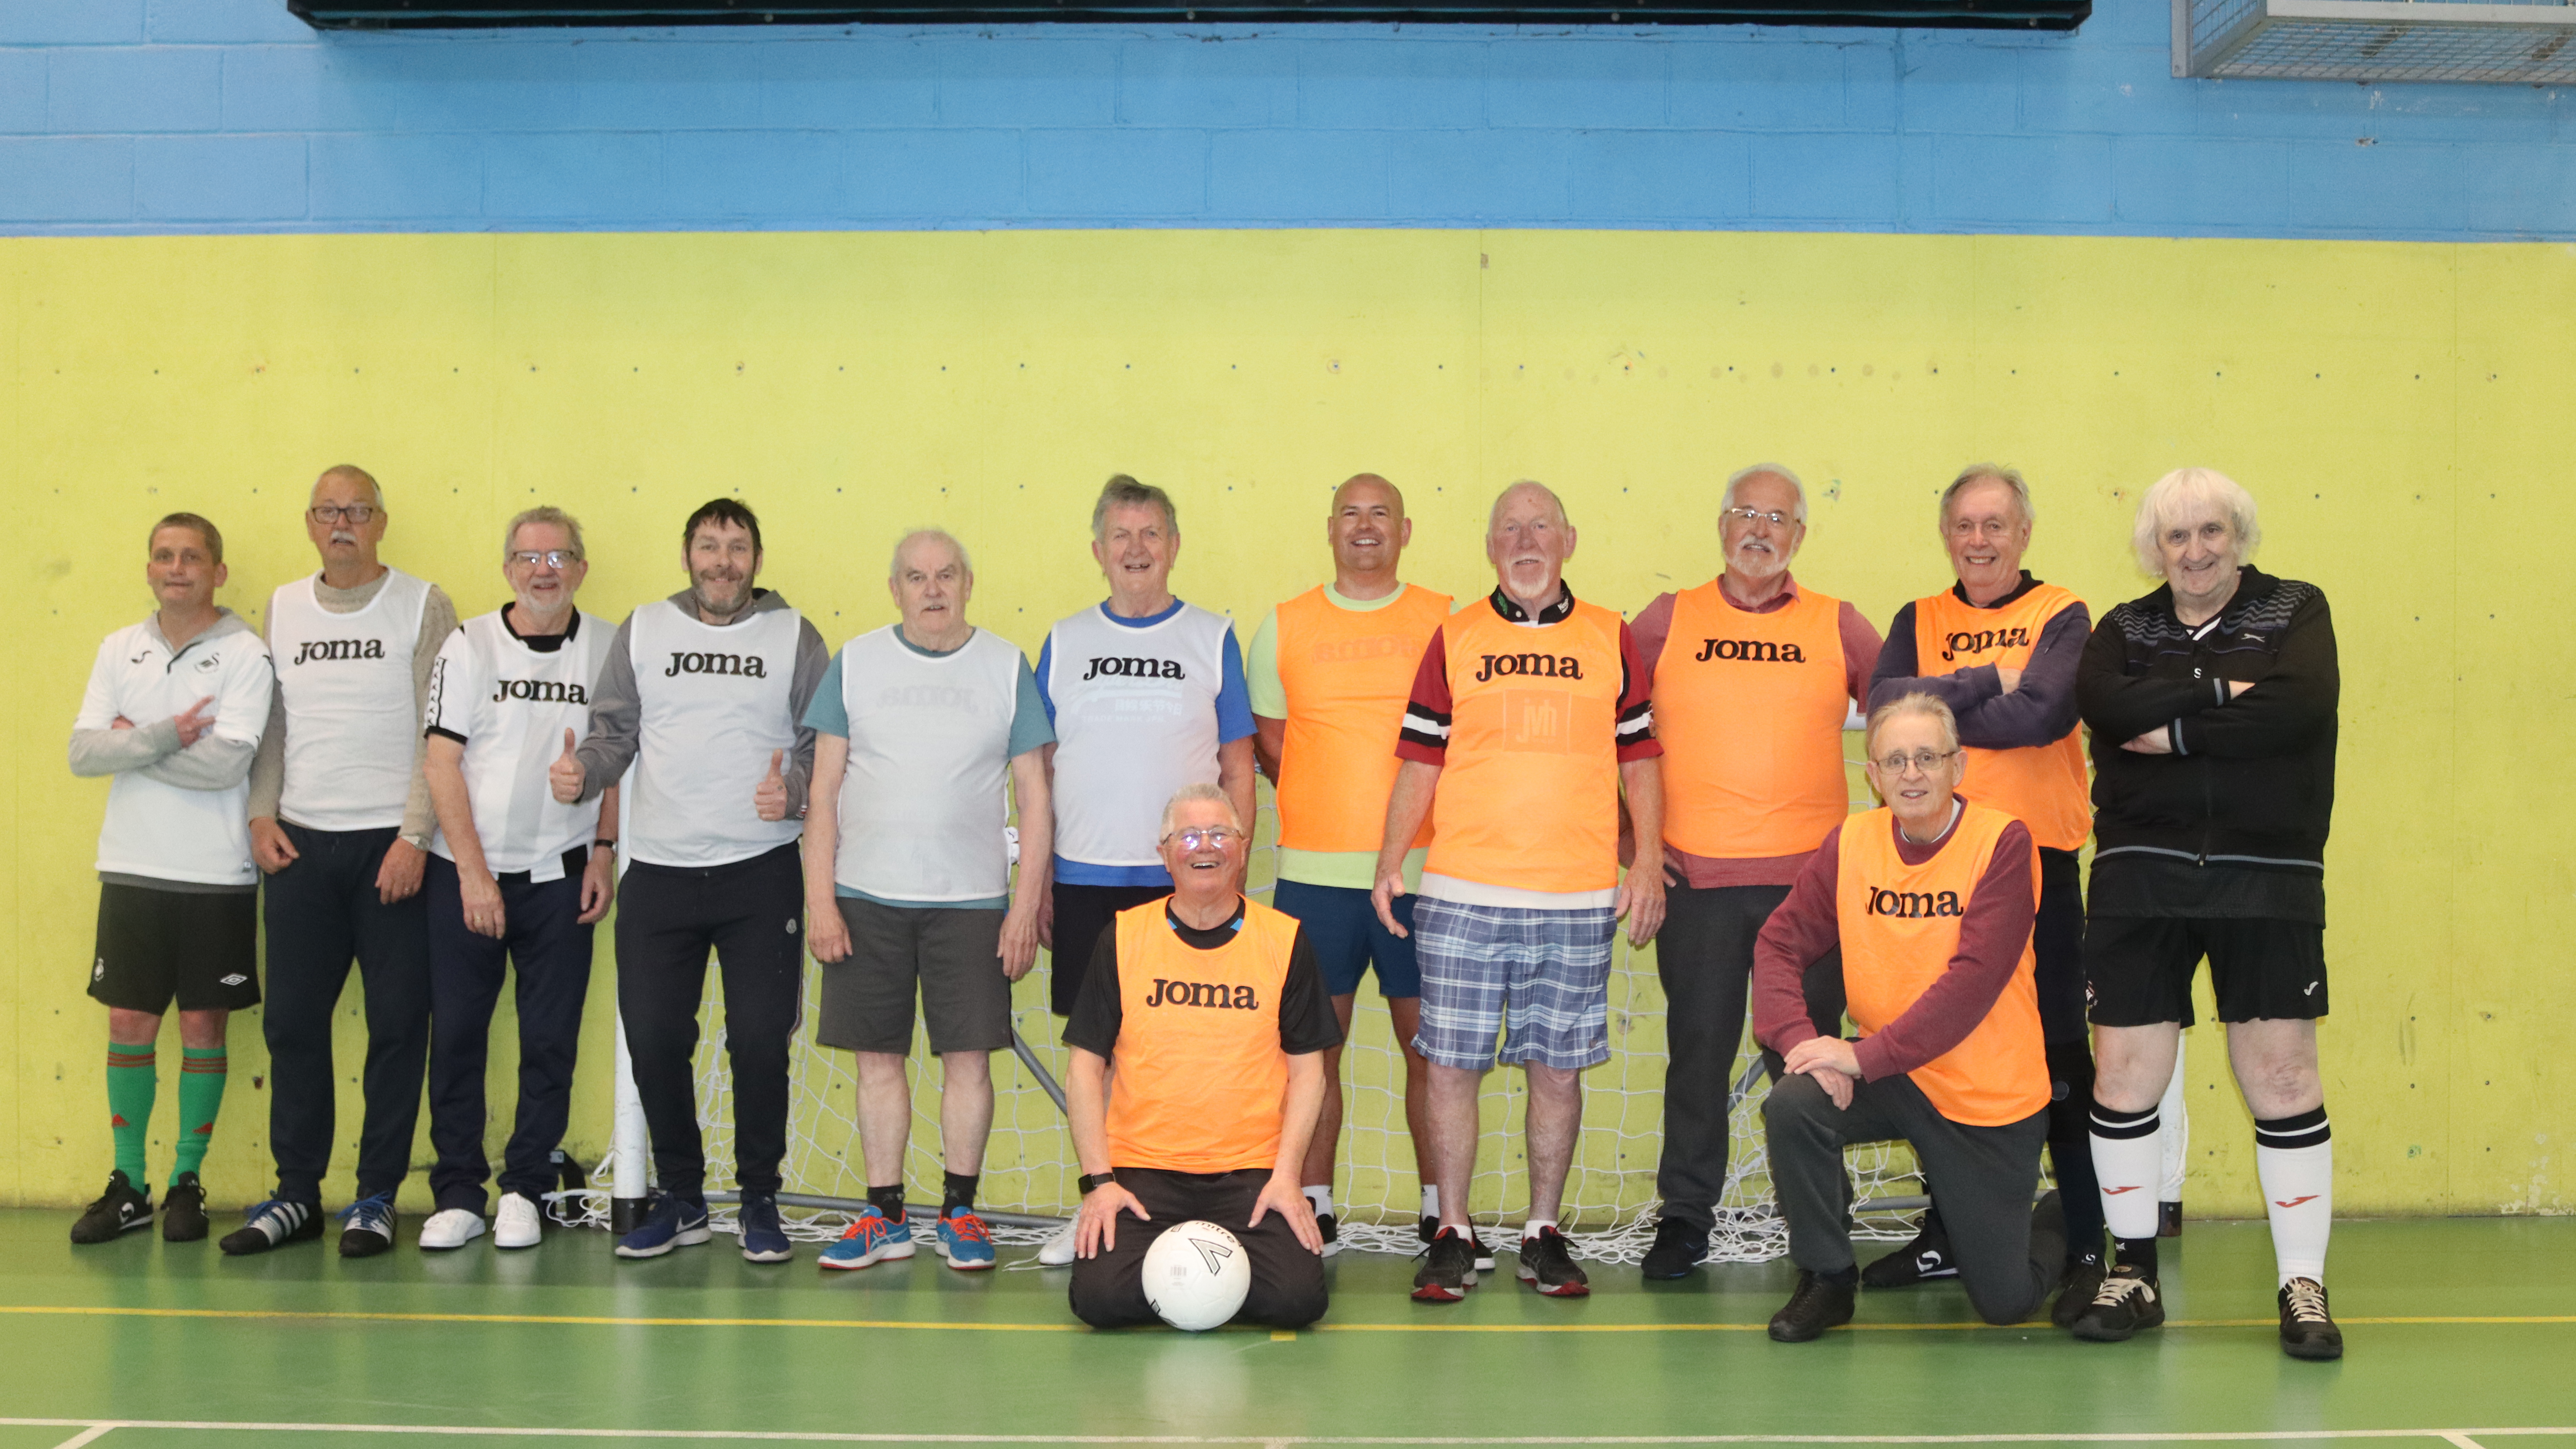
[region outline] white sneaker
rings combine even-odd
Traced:
[[[485,1233],[485,1222],[480,1214],[464,1209],[447,1209],[435,1213],[423,1222],[418,1245],[424,1250],[434,1251],[455,1249]]]
[[[1070,1265],[1076,1257],[1075,1240],[1076,1220],[1068,1219],[1061,1228],[1042,1245],[1036,1259],[1042,1266],[1057,1267]]]
[[[501,1196],[494,1226],[494,1243],[500,1249],[519,1249],[537,1246],[542,1239],[542,1215],[538,1205],[527,1197],[516,1193],[508,1193]]]

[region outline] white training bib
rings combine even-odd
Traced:
[[[841,689],[849,724],[848,766],[839,795],[835,882],[881,900],[929,902],[989,899],[1010,891],[1005,831],[1010,738],[1023,660],[1018,648],[981,629],[950,655],[927,657],[905,646],[894,624],[851,640],[841,655]]]
[[[667,599],[637,609],[628,623],[629,650],[640,703],[640,734],[627,794],[621,796],[622,847],[632,859],[674,867],[711,867],[751,858],[794,840],[802,831],[799,820],[761,821],[752,798],[774,751],[793,750],[792,680],[803,617],[793,608],[764,609],[725,627],[709,627]]]
[[[151,726],[211,697],[212,737],[255,746],[266,726],[273,682],[266,648],[252,630],[237,626],[194,639],[174,655],[156,628],[147,621],[110,634],[99,650],[76,729],[109,729],[120,715],[140,727]],[[254,887],[259,879],[250,852],[246,813],[247,779],[220,790],[187,789],[130,769],[112,777],[95,866],[102,873],[214,886]]]
[[[327,612],[314,598],[315,575],[280,586],[273,595],[267,619],[269,644],[285,709],[287,733],[280,814],[295,823],[317,830],[350,831],[401,826],[408,802],[419,728],[413,666],[429,583],[395,569],[365,608],[346,614]]]
[[[593,689],[613,643],[613,625],[579,611],[558,648],[541,652],[511,633],[500,611],[467,620],[447,641],[434,662],[425,716],[427,730],[463,741],[462,770],[478,839],[489,870],[496,875],[526,871],[537,883],[563,878],[562,856],[596,839],[601,798],[566,806],[553,800],[548,769],[561,756],[567,727],[577,740],[587,734]],[[430,849],[451,863],[455,858],[443,832],[433,837]]]
[[[1113,622],[1099,605],[1061,621],[1052,629],[1047,694],[1055,707],[1055,853],[1068,860],[1103,866],[1155,866],[1161,815],[1172,794],[1185,784],[1217,782],[1219,734],[1216,703],[1222,684],[1223,645],[1231,626],[1227,617],[1184,603],[1171,617],[1140,629]]]

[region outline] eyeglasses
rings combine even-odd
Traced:
[[[561,569],[581,561],[581,554],[566,548],[542,551],[514,551],[507,555],[509,563],[522,567],[534,567],[540,564],[557,569]]]
[[[1164,841],[1178,840],[1184,848],[1192,850],[1204,848],[1220,849],[1229,843],[1242,838],[1242,833],[1226,826],[1184,829],[1165,836]]]
[[[1921,750],[1911,753],[1892,753],[1873,762],[1883,774],[1901,777],[1909,772],[1909,768],[1928,774],[1939,767],[1941,763],[1960,754],[1960,750],[1955,749],[1945,752]]]
[[[365,504],[342,505],[315,505],[309,509],[310,516],[316,521],[328,525],[345,521],[351,525],[363,526],[370,522],[378,511],[374,506]]]
[[[1792,515],[1777,511],[1768,511],[1739,506],[1722,509],[1723,516],[1731,516],[1749,523],[1758,521],[1767,522],[1775,527],[1782,527],[1797,522]]]

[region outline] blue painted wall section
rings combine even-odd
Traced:
[[[2566,91],[2525,87],[2178,81],[2170,77],[2164,0],[2109,0],[2076,36],[1920,31],[1702,29],[1571,33],[1442,28],[724,29],[317,36],[273,0],[0,0],[0,231],[53,232],[1091,227],[1511,226],[2475,239],[2576,239],[2576,118]]]

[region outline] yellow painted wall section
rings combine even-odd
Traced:
[[[388,560],[443,583],[468,615],[502,603],[499,526],[541,500],[582,517],[595,563],[582,602],[610,618],[681,585],[678,525],[707,496],[739,493],[766,522],[768,582],[839,642],[893,617],[881,580],[891,544],[910,525],[948,525],[976,554],[975,619],[1035,653],[1047,623],[1103,593],[1086,551],[1089,500],[1115,470],[1170,488],[1184,528],[1176,591],[1242,621],[1328,574],[1320,527],[1328,488],[1360,468],[1398,480],[1418,522],[1408,576],[1466,596],[1483,592],[1482,511],[1502,484],[1533,476],[1565,495],[1580,533],[1574,587],[1625,612],[1716,571],[1716,495],[1733,467],[1776,458],[1808,479],[1814,519],[1798,576],[1885,623],[1899,603],[1948,582],[1932,519],[1936,491],[1963,462],[1993,458],[2029,471],[2040,515],[2029,565],[2101,606],[2145,592],[2126,545],[2139,491],[2175,465],[2217,466],[2262,502],[2265,568],[2320,583],[2335,604],[2345,678],[2339,805],[2328,876],[2334,1011],[2322,1034],[2343,1210],[2362,1213],[2563,1212],[2576,1205],[2576,990],[2564,922],[2576,873],[2550,796],[2576,658],[2566,418],[2576,373],[2576,248],[2553,246],[1645,233],[1099,233],[22,239],[0,242],[0,476],[20,546],[0,748],[13,807],[0,899],[11,932],[0,974],[0,1201],[82,1201],[104,1171],[103,1011],[82,993],[97,895],[90,865],[105,783],[70,778],[63,744],[98,638],[141,614],[144,532],[167,510],[204,511],[227,531],[231,605],[255,617],[272,587],[315,566],[295,515],[321,466],[357,461],[388,486]],[[2246,1122],[2210,1027],[2192,1033],[2195,1212],[2259,1212]],[[256,1196],[266,1174],[264,1052],[245,1017],[211,1171],[219,1200]],[[606,1137],[608,970],[595,985],[573,1141],[592,1154]],[[342,1193],[361,1039],[352,992],[342,1038]],[[154,1170],[164,1170],[176,1049],[166,1051]]]

